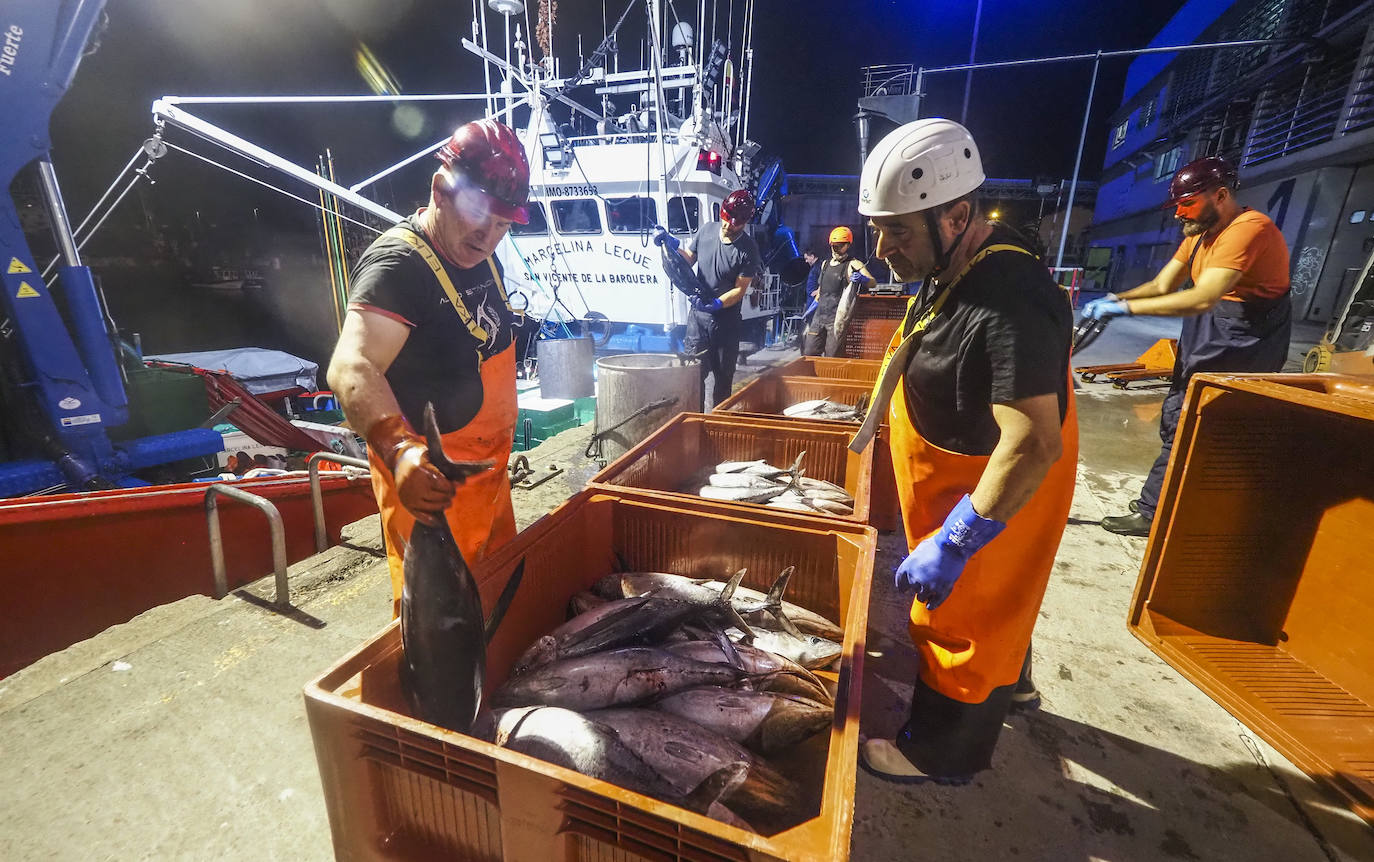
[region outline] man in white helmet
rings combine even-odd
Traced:
[[[976,144],[965,128],[949,120],[927,118],[898,127],[875,147],[862,169],[859,208],[877,234],[875,252],[902,282],[923,282],[892,342],[869,417],[851,447],[861,449],[886,419],[910,553],[894,573],[897,590],[914,596],[909,629],[920,659],[910,718],[896,739],[868,739],[860,750],[863,767],[882,778],[905,783],[962,783],[988,766],[1004,719],[1014,701],[1030,709],[1040,702],[1029,673],[1030,637],[1073,497],[1078,434],[1068,364],[1073,317],[1067,300],[1023,237],[983,218],[976,191],[985,179]]]

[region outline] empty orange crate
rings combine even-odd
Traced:
[[[845,404],[857,404],[860,398],[870,394],[872,384],[851,380],[771,374],[759,376],[715,408],[716,413],[731,412],[762,417],[782,418],[789,422],[812,423],[822,426],[857,429],[860,424],[810,419],[798,420],[783,416],[784,408],[803,401],[822,398]],[[881,530],[890,531],[900,527],[900,510],[890,452],[887,427],[885,422],[881,427],[874,442],[872,493],[870,504],[869,523]]]
[[[395,622],[306,687],[305,699],[338,860],[457,859],[491,862],[662,862],[848,859],[853,811],[862,665],[876,533],[869,527],[763,511],[741,515],[693,506],[676,507],[637,496],[584,491],[520,534],[475,570],[485,604],[490,608],[518,560],[525,561],[524,581],[488,652],[488,690],[504,681],[514,660],[530,642],[562,623],[568,598],[624,564],[635,570],[671,571],[698,577],[717,577],[747,566],[746,585],[764,589],[786,565],[797,566],[786,598],[842,622],[845,632],[833,729],[806,746],[817,756],[788,759],[815,766],[808,816],[796,826],[771,836],[757,835],[474,738],[435,727],[410,716],[399,689],[400,632]]]
[[[862,295],[857,298],[856,305],[844,338],[843,352],[845,357],[853,359],[882,359],[893,334],[898,330],[911,296],[868,296]]]
[[[1374,585],[1369,544],[1374,525],[1374,381],[1330,375],[1199,375],[1190,386],[1129,618],[1132,633],[1307,773],[1334,786],[1367,820],[1374,820]]]
[[[725,502],[701,498],[688,483],[704,484],[708,469],[724,461],[764,459],[775,466],[788,467],[800,452],[805,452],[802,468],[807,476],[841,485],[855,499],[853,514],[799,513],[809,517],[833,518],[860,524],[868,522],[873,447],[858,455],[847,449],[852,432],[846,427],[817,423],[804,425],[788,421],[723,415],[681,414],[592,478],[588,485],[612,491],[628,489],[650,490],[664,499],[699,501],[734,509],[775,511],[762,504]]]
[[[881,359],[855,359],[803,356],[770,370],[769,373],[787,376],[808,376],[848,380],[872,384],[877,381],[882,363]]]

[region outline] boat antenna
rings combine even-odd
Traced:
[[[565,89],[570,89],[579,85],[590,75],[592,69],[596,67],[599,61],[603,61],[615,43],[616,35],[638,0],[630,0],[615,26],[603,39],[601,43],[597,48],[587,59],[581,69],[565,83]]]

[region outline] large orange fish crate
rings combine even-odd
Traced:
[[[893,335],[899,327],[907,309],[910,296],[875,296],[861,295],[857,299],[845,336],[842,350],[845,357],[852,359],[882,359]]]
[[[789,467],[799,453],[805,453],[801,466],[806,476],[840,485],[854,500],[853,514],[844,515],[820,512],[804,513],[809,517],[831,518],[861,524],[868,523],[873,447],[857,455],[847,448],[852,433],[848,428],[748,417],[732,417],[727,414],[680,414],[589,481],[590,486],[612,491],[635,489],[650,491],[666,500],[707,502],[735,511],[774,511],[763,504],[707,500],[695,493],[712,467],[722,462],[764,459],[776,467]]]
[[[1374,580],[1371,576],[1370,537],[1374,532],[1374,379],[1318,375],[1199,375],[1190,386],[1128,620],[1133,634],[1307,773],[1337,789],[1366,820],[1374,821]]]
[[[840,622],[845,632],[838,674],[819,673],[837,685],[835,718],[829,733],[816,736],[781,763],[809,793],[799,803],[797,824],[773,835],[756,834],[468,736],[432,726],[411,716],[399,689],[400,631],[395,622],[306,686],[304,694],[338,860],[456,859],[489,862],[718,862],[725,860],[847,860],[853,812],[863,655],[876,534],[872,528],[766,511],[745,515],[697,506],[675,506],[641,496],[584,491],[519,535],[475,570],[485,605],[490,608],[518,561],[525,561],[524,580],[488,651],[488,693],[504,681],[514,661],[529,643],[562,623],[569,598],[607,574],[627,569],[717,578],[747,567],[746,585],[765,590],[785,566],[797,566],[785,598]]]

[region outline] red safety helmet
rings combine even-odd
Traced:
[[[829,243],[833,245],[840,243],[853,243],[853,234],[851,228],[844,226],[833,228],[829,236]]]
[[[1170,196],[1163,208],[1176,207],[1181,199],[1200,194],[1223,186],[1233,190],[1237,183],[1237,171],[1228,161],[1216,156],[1208,156],[1189,163],[1178,170],[1172,178],[1169,189]]]
[[[436,154],[437,158],[485,194],[491,201],[493,214],[520,224],[527,224],[530,170],[524,150],[514,131],[502,123],[489,119],[481,119],[466,124],[457,129]]]
[[[732,223],[748,222],[753,216],[756,210],[754,198],[749,191],[741,189],[732,192],[727,196],[721,206],[721,214]]]

